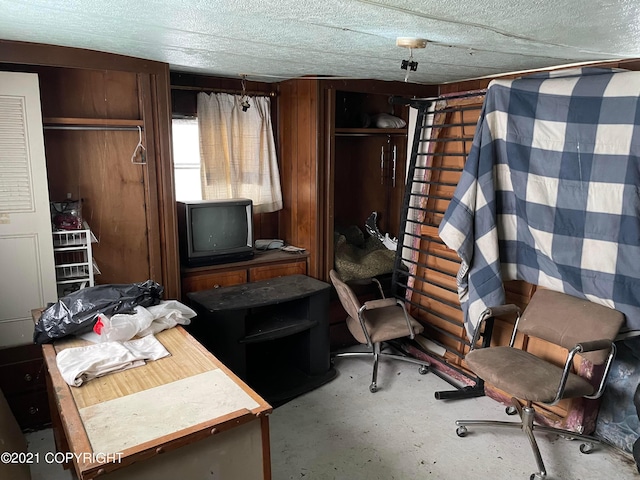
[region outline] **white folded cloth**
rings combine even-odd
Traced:
[[[56,357],[57,366],[64,379],[69,385],[79,387],[85,382],[97,377],[139,366],[144,365],[146,360],[156,360],[170,355],[164,346],[151,334],[142,338],[125,342],[109,342],[93,344],[88,346],[67,348],[58,353]]]
[[[171,328],[177,325],[189,325],[191,321],[190,319],[196,316],[196,312],[189,307],[176,300],[162,301],[157,305],[145,307],[154,319],[148,327],[138,332],[137,336],[142,337],[151,334],[156,334],[166,329]]]

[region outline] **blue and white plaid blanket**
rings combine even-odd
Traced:
[[[459,183],[439,229],[441,239],[460,256],[462,263],[458,276],[458,291],[465,316],[466,332],[472,336],[483,309],[505,303],[504,280],[522,280],[618,309],[626,315],[626,330],[640,330],[640,72],[587,68],[508,80],[491,81],[471,149]]]

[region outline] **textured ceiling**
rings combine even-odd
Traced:
[[[409,58],[409,51],[395,45],[396,37],[422,37],[430,42],[425,49],[413,50],[414,60],[419,62],[418,70],[409,75],[410,82],[437,84],[516,71],[582,62],[640,57],[640,1],[631,0],[245,0],[0,0],[0,39],[34,42],[76,47],[121,54],[170,63],[171,70],[232,77],[246,73],[247,78],[266,82],[301,76],[332,76],[403,81],[406,73],[400,69],[401,60]]]

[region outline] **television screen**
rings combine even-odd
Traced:
[[[253,244],[253,229],[252,202],[248,199],[231,199],[227,200],[197,201],[177,202],[178,223],[181,257],[183,264],[190,267],[203,266],[243,260],[252,257],[254,253]]]
[[[205,206],[193,209],[191,218],[192,232],[192,246],[194,253],[224,250],[247,246],[248,219],[246,213],[246,207],[242,205],[230,205],[223,208],[216,206]]]

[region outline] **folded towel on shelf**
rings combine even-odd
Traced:
[[[78,387],[90,380],[107,374],[121,371],[146,364],[144,360],[156,360],[170,355],[164,346],[151,334],[142,338],[125,342],[111,342],[99,343],[81,347],[74,347],[63,350],[57,354],[56,359],[57,365],[64,379],[69,385]]]

